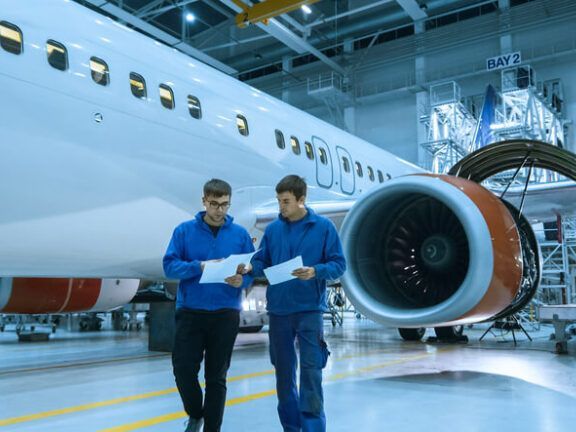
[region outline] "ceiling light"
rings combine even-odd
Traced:
[[[193,22],[195,21],[195,17],[194,14],[190,13],[187,13],[185,17],[187,22]]]
[[[301,6],[301,10],[302,9],[304,13],[308,14],[312,13],[312,12],[311,8],[307,5],[305,4]]]

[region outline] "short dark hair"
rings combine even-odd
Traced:
[[[230,184],[222,180],[218,179],[212,179],[204,184],[203,190],[204,196],[212,196],[218,198],[224,196],[231,196],[232,192]]]
[[[307,190],[307,186],[304,178],[297,175],[288,175],[283,178],[276,186],[276,193],[278,194],[286,192],[292,192],[298,201],[301,197],[306,196]]]

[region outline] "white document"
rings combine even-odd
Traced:
[[[297,257],[274,266],[269,267],[266,269],[264,269],[264,273],[270,284],[270,285],[274,285],[296,278],[291,274],[295,270],[303,267],[303,262],[301,256],[297,256]]]
[[[226,283],[225,279],[236,274],[237,269],[240,264],[248,265],[253,256],[259,251],[255,251],[255,252],[244,254],[231,255],[222,261],[214,262],[207,262],[205,263],[203,272],[199,283]]]

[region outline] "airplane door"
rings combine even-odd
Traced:
[[[316,174],[317,182],[321,187],[330,188],[333,183],[333,175],[332,160],[330,150],[327,144],[320,138],[313,136],[312,139],[312,143],[315,149],[316,155]]]
[[[350,155],[347,150],[343,148],[338,146],[336,150],[338,158],[338,163],[340,174],[340,184],[342,192],[348,194],[354,194],[355,184],[354,170],[352,167],[352,160]]]

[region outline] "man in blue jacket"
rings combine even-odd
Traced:
[[[185,432],[199,431],[204,420],[204,432],[220,432],[226,397],[226,377],[230,364],[233,347],[239,328],[239,313],[241,305],[241,290],[250,284],[252,278],[238,274],[232,275],[226,279],[226,283],[199,283],[206,262],[225,258],[233,254],[251,253],[254,249],[251,238],[246,230],[233,222],[233,218],[227,215],[230,204],[231,186],[223,180],[213,179],[204,185],[203,204],[206,210],[197,214],[195,218],[178,226],[174,231],[163,262],[166,277],[180,280],[177,296],[175,341],[172,355],[173,369],[177,385],[185,410],[190,418]],[[206,386],[204,404],[198,374],[203,357],[205,360],[205,380]]]
[[[304,179],[295,175],[288,175],[275,186],[280,212],[279,218],[267,227],[261,242],[261,250],[252,260],[252,273],[256,276],[261,276],[265,268],[281,263],[300,255],[305,266],[293,272],[295,279],[267,287],[267,307],[269,315],[270,358],[275,368],[279,418],[285,432],[318,432],[326,430],[326,421],[323,406],[322,375],[329,353],[323,337],[323,312],[327,309],[326,296],[326,280],[338,279],[345,270],[346,265],[338,235],[331,221],[317,214],[305,205],[307,187]],[[300,354],[300,390],[299,395],[296,382],[297,356],[295,346],[297,337]]]

